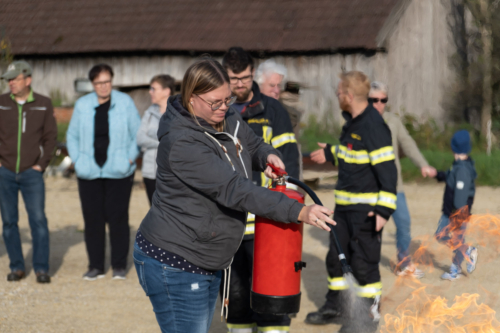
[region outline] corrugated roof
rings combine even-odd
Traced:
[[[0,2],[0,26],[4,26],[7,35],[12,43],[13,53],[17,55],[92,53],[96,52],[197,51],[219,52],[227,50],[231,46],[239,45],[250,51],[289,52],[321,51],[343,49],[376,49],[376,37],[398,0],[204,0],[17,0]]]

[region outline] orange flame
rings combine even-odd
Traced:
[[[438,295],[444,291],[437,286],[425,285],[420,281],[413,278],[399,277],[393,287],[399,289],[397,295],[391,291],[383,297],[390,303],[399,303],[394,297],[401,293],[401,287],[408,287],[414,290],[409,297],[397,306],[394,313],[385,315],[381,332],[388,333],[401,333],[454,332],[481,333],[500,332],[500,323],[495,317],[495,310],[483,303],[478,303],[479,294],[466,293],[455,297],[450,307],[446,298]],[[468,246],[463,240],[464,232],[467,242],[479,248],[481,255],[481,264],[492,261],[497,258],[500,251],[500,216],[488,214],[476,215],[469,215],[467,210],[461,210],[450,217],[450,225],[436,236],[449,236],[445,244],[438,243],[435,236],[426,235],[414,238],[414,241],[421,243],[412,256],[413,263],[418,264],[419,268],[431,271],[442,261],[450,261],[453,250],[465,251]],[[492,293],[481,287],[479,288],[485,293],[488,303],[497,301],[498,297],[496,293]],[[462,228],[465,222],[467,228]],[[444,270],[448,267],[439,267]],[[430,295],[426,290],[431,290]]]
[[[460,296],[456,296],[452,305],[448,307],[448,299],[434,295],[430,295],[425,292],[426,287],[421,287],[414,291],[409,298],[396,308],[397,315],[387,314],[384,317],[385,324],[381,328],[381,332],[386,333],[401,333],[405,332],[420,333],[443,332],[485,333],[500,332],[500,323],[495,318],[495,311],[486,305],[477,303],[478,294],[469,294],[465,293]]]

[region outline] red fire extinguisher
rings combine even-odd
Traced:
[[[302,259],[303,223],[282,223],[257,216],[255,226],[253,272],[251,298],[251,306],[254,311],[260,313],[286,314],[299,312],[301,295],[300,289],[301,271],[306,264]],[[269,190],[283,193],[289,197],[304,204],[304,195],[299,192],[286,188],[285,176],[288,174],[283,170],[270,165],[279,177],[275,187]]]

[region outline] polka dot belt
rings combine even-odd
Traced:
[[[170,265],[172,267],[177,268],[190,273],[205,275],[212,275],[215,273],[212,271],[206,270],[198,266],[191,263],[179,255],[172,253],[157,246],[153,244],[145,238],[139,229],[136,236],[136,242],[143,253],[152,258],[155,259],[164,264]]]

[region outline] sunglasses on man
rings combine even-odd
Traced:
[[[368,101],[373,104],[380,102],[384,104],[386,104],[388,102],[388,98],[387,97],[382,99],[378,98],[369,98]]]

